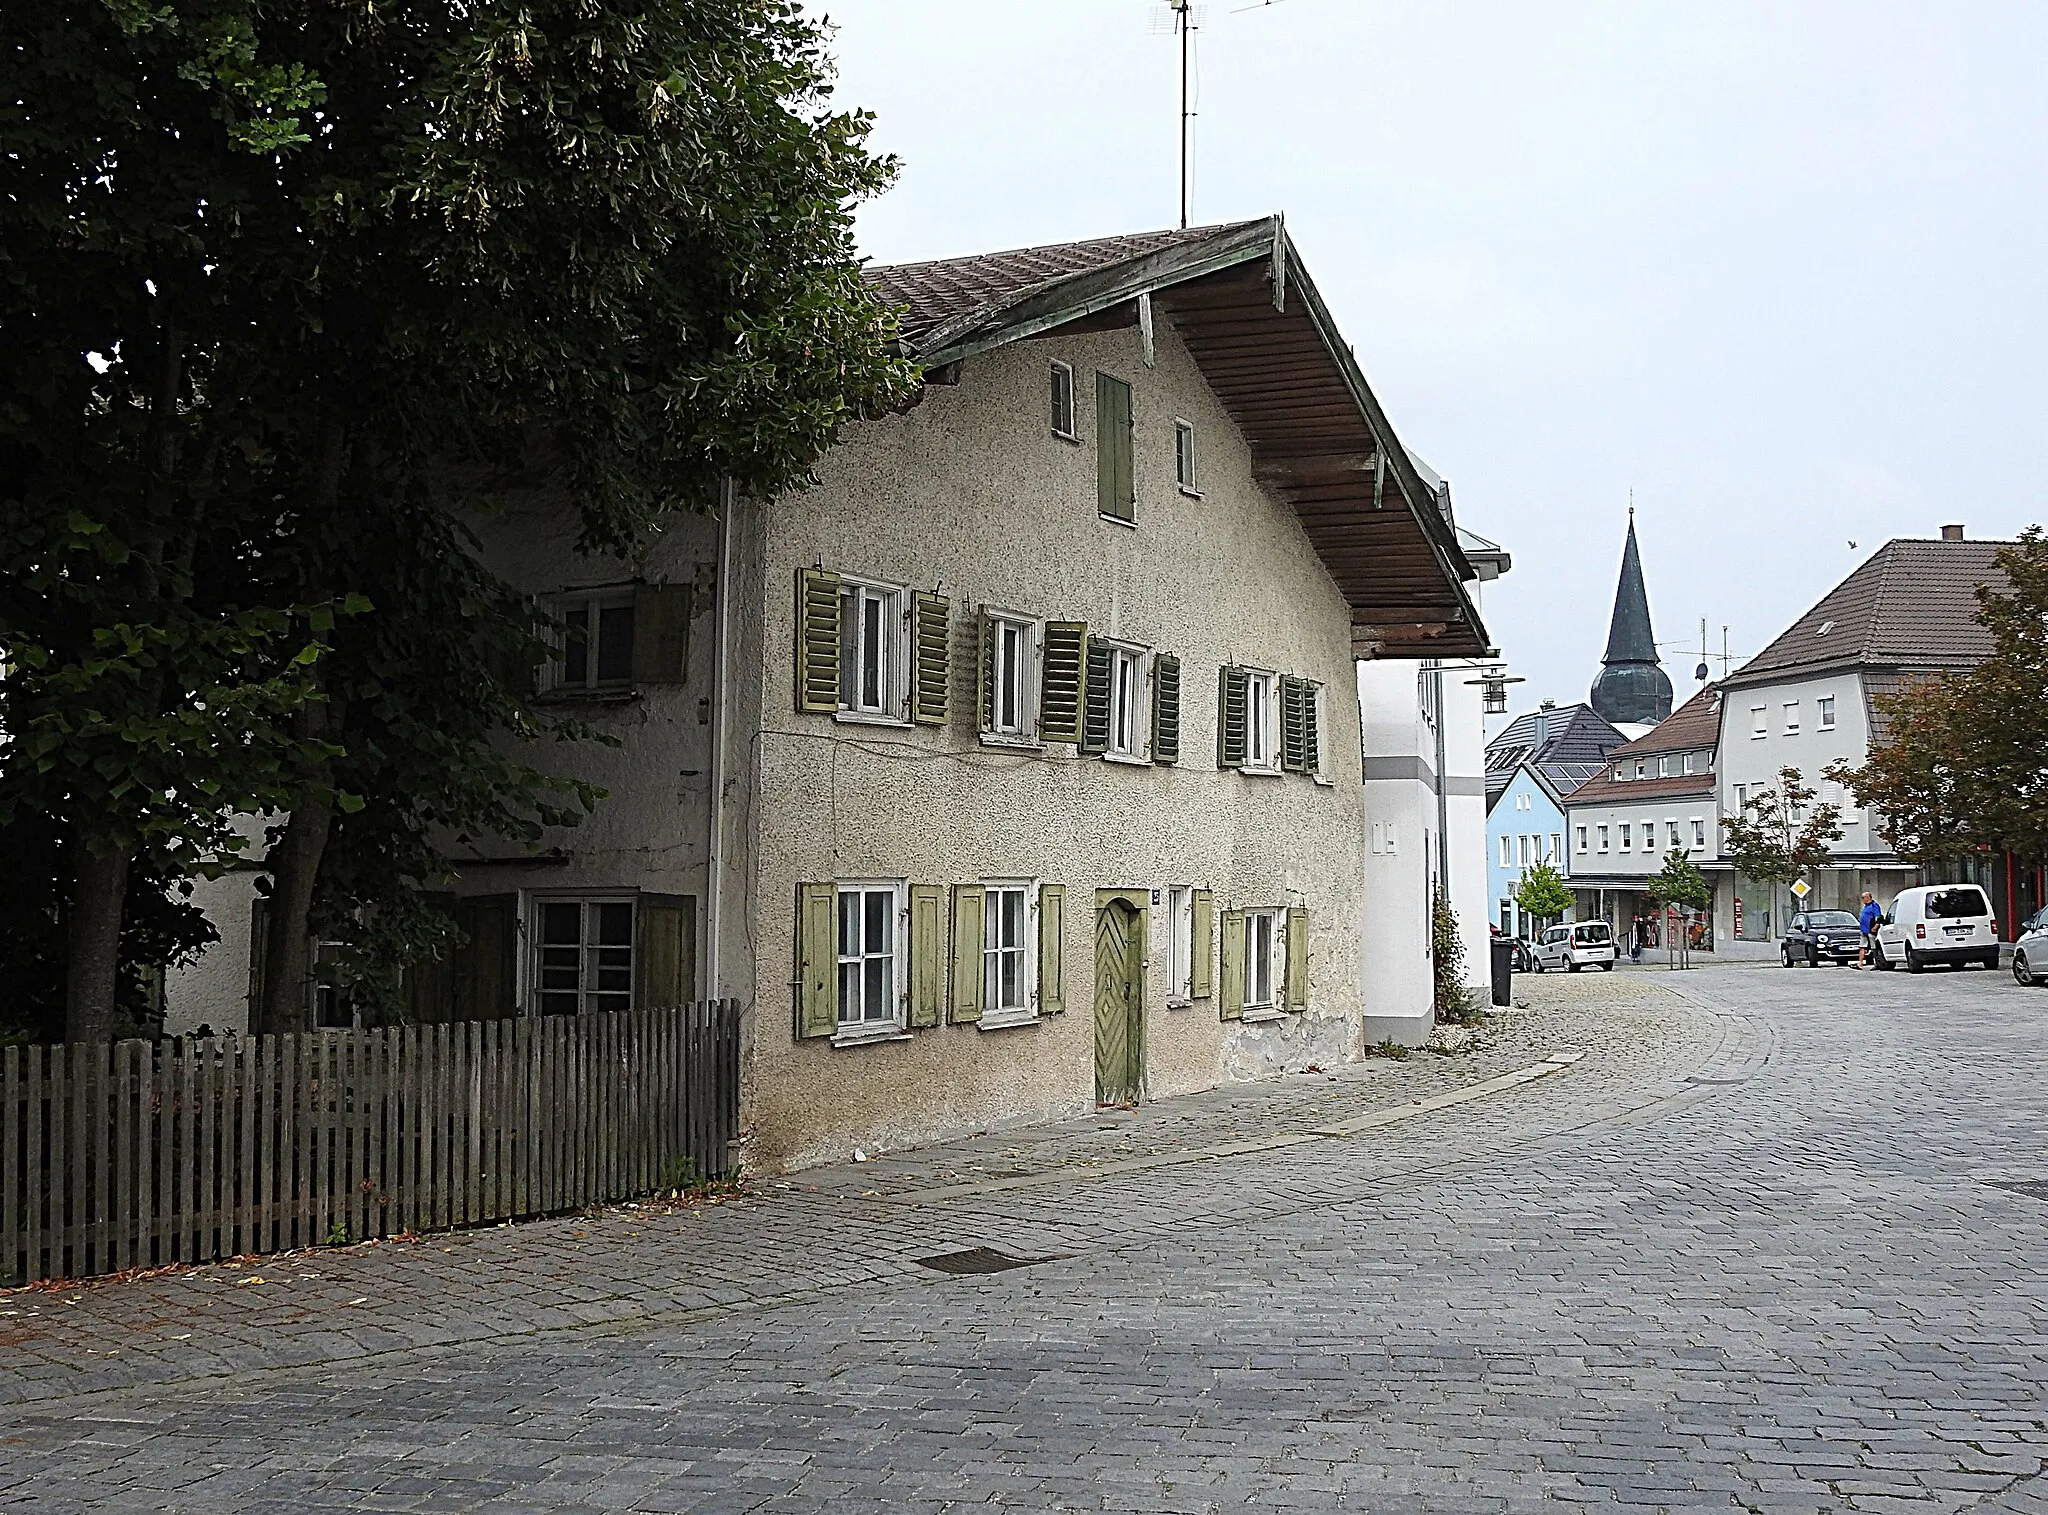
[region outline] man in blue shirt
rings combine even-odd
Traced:
[[[1883,913],[1870,892],[1863,892],[1859,923],[1864,938],[1859,949],[1858,968],[1873,966],[1868,960],[1870,954],[1877,949],[1876,935]]]

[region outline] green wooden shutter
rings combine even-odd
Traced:
[[[1159,653],[1153,658],[1153,687],[1151,757],[1153,762],[1166,765],[1177,764],[1180,752],[1180,661],[1173,654]]]
[[[942,726],[948,720],[950,675],[949,644],[951,600],[946,597],[920,592],[913,595],[912,628],[913,671],[912,686],[912,718],[916,724]]]
[[[1308,913],[1305,908],[1291,907],[1286,911],[1285,924],[1284,1008],[1291,1012],[1305,1011],[1307,1004],[1308,984]]]
[[[1243,1014],[1246,939],[1246,916],[1242,910],[1225,911],[1222,920],[1219,968],[1219,1019],[1241,1019]]]
[[[1281,754],[1283,771],[1299,773],[1307,771],[1306,735],[1307,723],[1305,704],[1308,685],[1304,681],[1288,675],[1281,678],[1282,733]]]
[[[1039,712],[1039,734],[1042,741],[1080,742],[1082,734],[1082,692],[1089,645],[1086,623],[1071,621],[1047,621],[1044,631]]]
[[[1190,952],[1190,999],[1208,998],[1213,994],[1214,916],[1213,891],[1199,888],[1193,891],[1191,906]]]
[[[1086,675],[1082,730],[1079,750],[1084,753],[1102,753],[1109,747],[1112,699],[1113,649],[1092,641],[1086,649]]]
[[[997,625],[986,612],[980,614],[977,669],[977,717],[980,731],[986,732],[993,731],[995,716],[995,660]]]
[[[1065,885],[1046,883],[1039,888],[1039,1012],[1046,1015],[1063,1013],[1064,1007],[1063,980]]]
[[[1134,521],[1133,419],[1131,387],[1127,382],[1105,374],[1097,373],[1097,420],[1098,508],[1102,514],[1125,521]]]
[[[453,1020],[482,1020],[506,1018],[517,1014],[518,897],[515,892],[461,898],[454,902],[455,922],[463,938],[450,957]]]
[[[1219,768],[1241,768],[1248,760],[1248,685],[1244,669],[1226,666],[1219,669],[1219,707],[1217,733],[1217,762]]]
[[[1322,758],[1320,720],[1323,685],[1315,682],[1305,682],[1304,722],[1305,736],[1305,770],[1312,774],[1320,774],[1322,770]]]
[[[978,1022],[983,1012],[983,954],[985,890],[979,883],[954,886],[953,901],[951,1004],[950,1020],[955,1023]]]
[[[637,897],[635,926],[636,948],[634,1005],[636,1009],[668,1008],[692,1003],[696,998],[696,901],[693,896],[643,893]]]
[[[908,1023],[914,1029],[937,1027],[942,1020],[946,998],[946,928],[943,886],[913,883],[910,887],[910,985]]]
[[[837,998],[836,887],[831,882],[798,884],[796,891],[797,988],[795,1014],[795,1035],[799,1038],[829,1037],[836,1033],[838,1016]]]
[[[691,587],[686,584],[642,584],[634,589],[631,661],[632,680],[635,685],[683,684],[686,678],[690,621],[693,612]]]
[[[796,707],[799,712],[833,714],[840,708],[840,576],[808,567],[798,572],[797,616],[794,636],[796,665],[795,688]]]

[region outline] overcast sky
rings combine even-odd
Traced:
[[[1959,0],[1678,4],[1431,0],[1223,0],[1201,12],[1194,221],[1211,223],[1280,211],[1403,441],[1452,481],[1461,524],[1508,546],[1516,566],[1484,602],[1490,630],[1526,684],[1516,702],[1582,699],[1599,664],[1632,487],[1656,628],[1680,700],[1693,686],[1701,618],[1740,655],[1757,650],[1889,536],[1932,536],[1948,520],[1988,537],[2040,520],[2048,385],[2048,88],[2048,4]],[[880,262],[935,257],[1171,225],[1176,215],[1176,44],[1153,27],[1164,0],[835,0],[841,100],[876,112],[876,144],[904,161],[900,183],[861,216],[862,249]]]

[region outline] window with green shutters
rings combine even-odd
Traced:
[[[1282,733],[1281,754],[1283,770],[1301,774],[1310,770],[1309,706],[1313,688],[1308,681],[1290,676],[1281,679]]]
[[[1063,989],[1065,890],[1064,884],[1043,883],[1039,885],[1038,946],[1038,1002],[1040,1015],[1061,1014],[1064,1009]]]
[[[950,709],[950,600],[946,597],[815,568],[798,570],[795,636],[795,707],[802,713],[835,715],[847,719],[943,726]]]
[[[1126,381],[1099,372],[1096,376],[1097,418],[1096,433],[1099,513],[1111,519],[1129,523],[1135,520],[1133,409],[1131,387]]]
[[[910,907],[910,979],[907,1018],[911,1029],[924,1029],[938,1026],[943,1018],[947,985],[947,926],[944,888],[933,884],[912,884],[909,889]]]
[[[1245,1010],[1246,911],[1226,910],[1220,920],[1218,979],[1218,1012],[1221,1020],[1241,1019]]]
[[[952,951],[949,1019],[954,1023],[978,1022],[983,1015],[985,890],[979,883],[954,886],[952,894]]]
[[[985,609],[979,619],[977,685],[977,724],[983,738],[998,744],[1019,745],[1036,743],[1038,731],[1040,624],[1036,619],[1012,612]]]
[[[1308,984],[1308,912],[1302,907],[1290,907],[1285,914],[1284,968],[1284,1008],[1289,1012],[1302,1013],[1307,1007]]]
[[[1211,997],[1214,991],[1212,960],[1215,952],[1213,891],[1205,888],[1195,888],[1191,904],[1191,951],[1189,981],[1189,998],[1198,1000]]]
[[[799,712],[830,714],[840,709],[840,583],[838,575],[809,567],[798,572],[796,647],[796,705]]]
[[[1246,670],[1230,666],[1219,668],[1219,690],[1217,762],[1219,768],[1242,768],[1248,760],[1248,680]]]
[[[942,596],[920,592],[913,596],[911,712],[915,724],[943,726],[948,719],[950,680],[950,600]]]

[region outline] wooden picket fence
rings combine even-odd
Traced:
[[[0,1285],[346,1242],[562,1212],[731,1173],[739,1103],[739,1003],[728,999],[666,1009],[296,1034],[4,1048],[0,1053]]]

